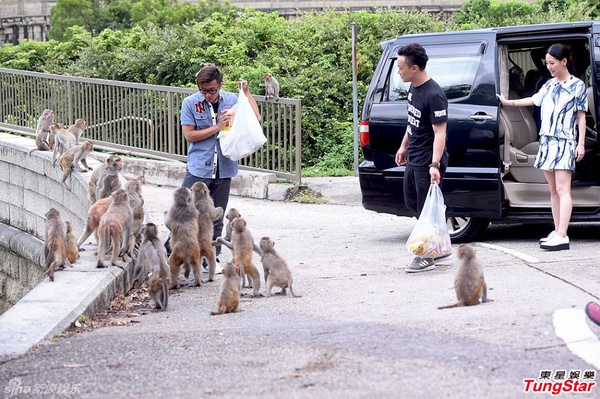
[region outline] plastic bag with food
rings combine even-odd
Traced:
[[[416,255],[427,258],[433,258],[451,253],[452,251],[450,238],[446,222],[445,212],[446,208],[442,192],[437,183],[432,183],[429,189],[421,214],[410,235],[406,243],[406,247],[409,252]]]

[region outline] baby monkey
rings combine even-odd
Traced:
[[[476,252],[474,248],[468,245],[464,244],[459,246],[458,251],[459,263],[457,272],[454,283],[455,290],[458,301],[456,304],[447,306],[438,307],[438,309],[444,309],[456,307],[476,305],[480,303],[480,297],[482,302],[491,302],[487,297],[487,286],[484,279],[483,268],[476,256]]]
[[[222,271],[223,275],[223,281],[221,285],[219,296],[217,302],[217,312],[211,312],[211,315],[220,315],[226,313],[230,313],[239,312],[238,307],[240,300],[240,286],[239,282],[240,277],[238,268],[231,262],[227,262],[224,266]]]

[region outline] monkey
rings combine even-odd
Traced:
[[[150,298],[154,301],[155,309],[166,310],[168,303],[168,291],[171,280],[171,275],[169,270],[166,249],[163,243],[158,237],[158,229],[156,225],[152,223],[147,223],[142,229],[143,242],[140,246],[134,272],[133,283],[137,282],[141,284],[148,276],[148,290]]]
[[[45,258],[46,274],[53,283],[54,279],[54,273],[57,268],[72,267],[72,266],[67,257],[67,247],[66,242],[67,228],[66,224],[62,219],[59,211],[51,207],[45,215],[46,219],[45,228],[45,243],[44,248]]]
[[[125,256],[128,252],[128,242],[131,230],[133,219],[133,212],[129,203],[129,196],[125,190],[120,189],[111,194],[112,202],[100,220],[98,227],[98,257],[97,268],[108,267],[104,260],[108,247],[112,245],[112,254],[110,260],[111,265],[123,268],[123,263],[117,263],[117,258]]]
[[[226,233],[224,237],[225,241],[231,241],[231,236],[232,230],[231,223],[236,217],[240,217],[241,215],[239,211],[235,208],[230,208],[225,216],[225,217],[228,221],[228,223],[226,227]]]
[[[107,166],[105,170],[99,175],[96,188],[95,195],[96,200],[107,197],[113,192],[122,187],[120,177],[120,173],[122,170],[122,166],[120,156],[118,160],[114,160],[110,164],[107,158]]]
[[[129,202],[133,212],[133,220],[131,234],[129,238],[128,248],[129,253],[133,253],[135,248],[141,241],[141,232],[143,221],[145,215],[144,202],[141,192],[141,181],[132,179],[126,182],[124,189],[129,195]]]
[[[87,127],[86,121],[82,119],[77,119],[74,124],[70,126],[67,130],[74,136],[75,140],[75,145],[79,145],[80,143],[80,139],[83,133],[83,132]]]
[[[279,100],[279,84],[277,80],[276,80],[271,73],[267,73],[264,75],[265,89],[265,99]]]
[[[51,130],[55,137],[55,144],[53,154],[53,166],[55,166],[58,158],[61,155],[71,147],[75,146],[75,137],[67,130],[63,128],[62,124],[57,123],[53,123],[51,126]]]
[[[252,283],[253,293],[253,297],[259,297],[260,283],[260,276],[257,268],[253,265],[252,261],[254,241],[252,234],[246,227],[246,221],[241,217],[237,217],[232,222],[232,240],[234,263],[240,271],[240,276],[242,273],[247,274]]]
[[[220,315],[226,313],[232,313],[240,311],[238,308],[240,300],[239,271],[232,262],[227,262],[223,268],[223,280],[220,289],[219,296],[217,300],[217,312],[211,312],[210,315]]]
[[[85,161],[86,157],[93,151],[93,143],[87,141],[82,144],[72,147],[63,153],[59,158],[59,164],[63,170],[62,183],[65,183],[66,179],[71,173],[73,168],[74,169],[79,172],[86,172],[90,170]],[[80,162],[86,169],[82,169],[79,165]]]
[[[81,246],[86,239],[94,232],[95,232],[100,222],[101,218],[106,212],[108,208],[112,202],[112,197],[108,197],[97,201],[92,205],[88,211],[85,229],[79,238],[77,242],[77,247],[82,251]]]
[[[214,221],[220,219],[223,215],[223,211],[222,207],[215,208],[213,200],[210,196],[208,187],[202,182],[195,182],[191,188],[195,207],[198,211],[198,236],[200,245],[201,257],[203,256],[207,258],[209,272],[208,281],[213,282],[216,266],[216,253],[215,249],[212,245],[212,241],[214,233]]]
[[[104,173],[108,169],[112,169],[111,173],[115,174],[119,173],[122,169],[122,165],[120,156],[114,155],[110,155],[105,161],[102,165],[94,170],[88,183],[88,194],[90,199],[94,204],[99,198],[96,197],[96,192],[99,180]]]
[[[455,290],[458,301],[456,304],[447,306],[438,307],[438,309],[444,309],[456,307],[476,305],[480,303],[480,298],[482,298],[482,302],[491,302],[487,297],[487,286],[484,277],[483,268],[476,256],[476,252],[474,248],[466,244],[461,244],[458,249],[459,264],[455,278],[454,283]]]
[[[292,273],[286,261],[274,248],[275,243],[268,237],[263,237],[260,241],[260,248],[262,252],[261,259],[265,275],[266,293],[266,297],[270,297],[272,288],[274,286],[282,288],[281,295],[286,295],[286,288],[289,288],[289,295],[292,297],[300,297],[293,292],[292,283]]]
[[[36,130],[36,139],[35,137],[36,148],[30,152],[30,153],[36,150],[49,151],[51,147],[49,142],[50,126],[54,122],[55,116],[54,112],[50,109],[45,109],[42,114],[39,118]]]
[[[235,208],[230,208],[228,212],[226,213],[225,217],[228,221],[225,230],[225,235],[212,242],[212,246],[224,245],[233,251],[233,247],[231,244],[231,235],[232,231],[231,222],[237,217],[241,216],[240,212]],[[254,243],[253,242],[253,249],[258,255],[262,255],[259,246]]]
[[[65,221],[66,227],[66,242],[67,258],[70,263],[74,263],[80,257],[78,247],[77,247],[74,234],[72,230],[72,226],[69,221]]]
[[[185,270],[184,277],[188,278],[191,268],[193,272],[195,280],[195,286],[200,286],[202,282],[201,273],[201,251],[198,236],[198,220],[199,214],[193,203],[193,199],[191,190],[182,186],[174,191],[174,201],[170,209],[165,215],[165,226],[171,231],[171,246],[172,250],[169,260],[171,275],[171,283],[170,288],[174,289],[178,288],[178,279],[181,264],[184,264]]]

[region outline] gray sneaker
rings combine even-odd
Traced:
[[[435,257],[432,259],[436,262],[444,260],[449,260],[453,258],[453,254],[451,251],[450,253],[436,257]]]
[[[413,260],[404,270],[408,273],[414,273],[432,270],[435,269],[435,261],[431,258],[423,258],[417,255]]]

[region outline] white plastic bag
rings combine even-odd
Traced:
[[[429,258],[433,258],[451,253],[452,251],[450,238],[447,227],[445,213],[446,207],[444,203],[443,195],[437,183],[432,183],[429,189],[421,214],[410,235],[406,243],[406,247],[409,252],[422,257]]]
[[[222,152],[224,156],[235,161],[239,160],[257,151],[267,140],[263,133],[262,128],[246,95],[240,90],[234,116],[229,129],[223,129],[218,136]]]

